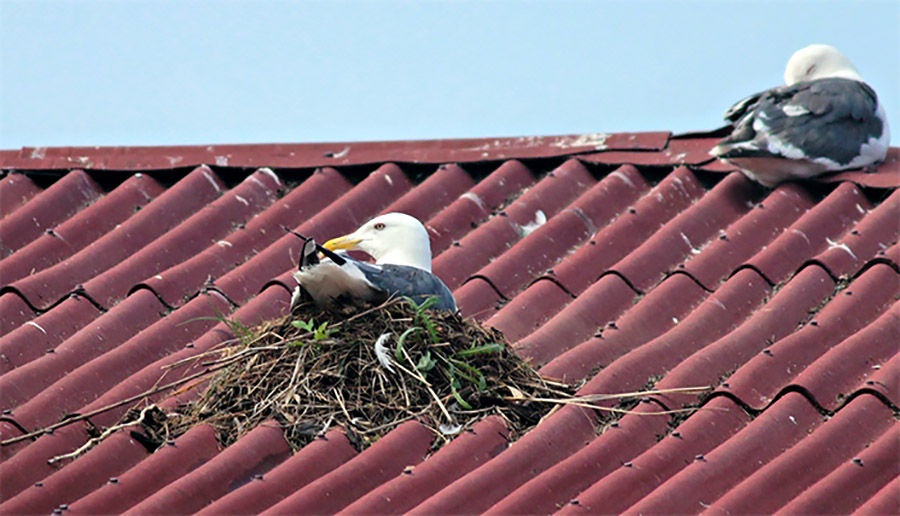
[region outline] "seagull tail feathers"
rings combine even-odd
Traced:
[[[767,157],[773,157],[772,153],[765,149],[761,149],[754,141],[730,141],[726,138],[710,150],[709,154],[714,157],[722,159],[750,158]]]

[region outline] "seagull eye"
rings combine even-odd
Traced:
[[[385,224],[383,223],[378,223],[374,225],[374,229],[377,230],[382,230],[385,228]]]
[[[810,76],[815,70],[816,69],[816,65],[813,65],[809,67],[806,72],[806,76]]]

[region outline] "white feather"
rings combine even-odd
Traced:
[[[389,351],[386,344],[392,335],[389,331],[388,333],[381,334],[376,341],[374,346],[376,357],[381,365],[383,367],[391,373],[395,372],[392,365]]]
[[[451,424],[443,423],[439,425],[438,430],[444,435],[453,435],[458,434],[462,430],[462,426],[458,424]]]
[[[523,238],[529,235],[534,231],[542,226],[547,222],[547,218],[545,214],[542,210],[537,210],[535,213],[535,217],[533,221],[524,225],[520,226],[520,233]]]

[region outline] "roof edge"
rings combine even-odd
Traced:
[[[57,147],[24,147],[19,150],[0,150],[0,169],[17,169],[36,170],[80,168],[135,171],[140,170],[161,170],[196,166],[202,164],[249,168],[265,166],[291,168],[355,165],[387,162],[422,163],[472,162],[524,158],[549,158],[589,152],[616,151],[658,151],[666,149],[671,132],[643,132],[639,133],[589,133],[568,135],[426,140],[314,143],[233,144],[219,145],[167,146]]]

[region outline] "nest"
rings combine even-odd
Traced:
[[[652,391],[653,379],[643,391],[573,396],[574,386],[550,381],[513,353],[502,334],[454,314],[429,310],[436,298],[419,305],[409,299],[393,299],[375,307],[338,314],[307,304],[297,306],[289,316],[251,328],[223,319],[238,337],[200,355],[171,364],[168,369],[191,363],[201,370],[166,384],[159,383],[143,393],[82,414],[70,414],[54,424],[0,442],[1,447],[36,438],[64,426],[84,420],[90,439],[74,451],[49,459],[49,464],[76,458],[121,429],[140,426],[145,431],[130,434],[151,452],[201,423],[214,427],[222,444],[228,446],[264,421],[274,419],[284,428],[286,438],[295,451],[334,427],[342,427],[352,444],[361,451],[401,423],[415,419],[433,430],[436,438],[433,446],[436,450],[455,435],[491,414],[505,419],[513,441],[563,404],[581,407],[603,415],[598,422],[610,424],[625,414],[653,415],[686,414],[705,409],[692,406],[670,410],[631,412],[631,407],[645,396],[676,393],[707,394],[713,386],[679,387]],[[195,400],[167,413],[150,401],[152,396],[178,388],[170,396],[203,388]],[[90,417],[137,402],[116,425],[103,429],[93,427]]]
[[[265,420],[273,418],[283,426],[287,439],[295,451],[333,427],[342,426],[355,448],[362,450],[404,421],[416,419],[435,432],[435,449],[489,414],[496,414],[507,421],[513,439],[540,421],[555,405],[536,400],[571,396],[571,387],[542,378],[531,366],[513,353],[502,334],[456,314],[428,310],[432,299],[418,306],[411,300],[393,299],[379,306],[341,317],[306,303],[295,308],[289,316],[250,329],[229,323],[239,338],[228,347],[194,358],[217,371],[210,375],[208,387],[194,401],[166,415],[164,422],[153,418],[153,428],[145,428],[155,435],[163,425],[170,439],[198,424],[209,424],[218,430],[220,441],[227,446]]]

